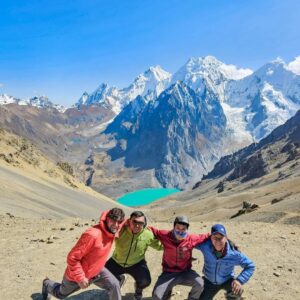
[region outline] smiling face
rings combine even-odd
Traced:
[[[129,222],[129,226],[133,234],[137,234],[138,233],[144,228],[145,222],[145,218],[144,216],[136,217],[134,216],[130,218]]]
[[[222,251],[224,248],[226,244],[227,239],[226,236],[224,236],[218,233],[211,235],[211,240],[214,247],[217,251]]]
[[[115,220],[109,217],[107,217],[106,222],[107,227],[110,232],[114,234],[119,230],[120,224],[123,222],[121,221]]]

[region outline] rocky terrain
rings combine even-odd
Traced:
[[[94,219],[66,219],[56,220],[50,219],[20,218],[9,215],[0,215],[1,236],[0,243],[1,255],[6,258],[1,260],[0,266],[5,275],[0,282],[1,293],[1,299],[18,300],[28,299],[41,300],[41,281],[46,275],[57,281],[61,280],[66,264],[66,256],[82,232],[89,226],[98,221],[96,210]],[[276,223],[262,223],[242,221],[225,221],[230,238],[236,242],[240,247],[256,264],[256,270],[253,277],[245,286],[244,298],[250,300],[259,300],[264,299],[269,300],[298,299],[300,295],[298,280],[300,271],[299,262],[300,257],[298,236],[300,232],[299,226]],[[152,285],[145,290],[144,299],[151,300],[152,287],[161,271],[161,252],[149,249],[146,256],[152,277]],[[87,290],[83,290],[67,298],[74,300],[108,299],[103,292],[92,285]],[[190,231],[195,232],[207,232],[214,222],[202,220],[191,224]],[[128,300],[132,299],[133,289],[133,281],[129,275],[122,289],[123,299]],[[189,290],[181,285],[174,288],[171,300],[185,300]],[[194,250],[193,255],[196,259],[193,263],[193,268],[201,274],[203,260],[200,252]],[[172,222],[166,223],[151,223],[151,225],[167,229],[172,227]],[[224,295],[221,291],[216,298],[218,300],[225,299]],[[182,213],[189,213],[183,209]]]
[[[232,155],[222,158],[208,175],[203,177],[202,181],[197,182],[192,190],[181,192],[157,201],[150,205],[151,209],[156,211],[156,215],[165,220],[172,218],[174,214],[179,214],[183,207],[190,212],[195,220],[208,219],[216,220],[216,210],[219,219],[230,218],[243,208],[243,202],[248,202],[258,205],[257,209],[238,218],[256,221],[272,220],[276,219],[284,223],[293,223],[300,224],[300,131],[300,111],[295,116],[276,129],[269,135],[258,143],[254,143]]]

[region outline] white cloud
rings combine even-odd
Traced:
[[[5,85],[2,83],[0,83],[0,88],[3,88]]]
[[[300,75],[300,56],[296,57],[294,61],[291,61],[288,65],[288,69],[295,73],[295,74]]]

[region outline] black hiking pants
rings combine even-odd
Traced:
[[[225,295],[225,296],[227,300],[236,299],[242,299],[241,295],[243,291],[241,291],[241,293],[237,295],[234,295],[232,292],[231,284],[234,279],[230,279],[222,284],[219,285],[211,283],[209,280],[204,277],[204,289],[199,299],[200,300],[212,300],[217,293],[221,290],[225,290],[227,292]]]
[[[128,274],[132,276],[134,278],[136,285],[136,289],[142,290],[143,289],[147,287],[151,284],[151,278],[149,269],[145,260],[143,260],[134,265],[128,267],[124,267],[117,263],[114,259],[110,258],[106,263],[105,267],[120,281],[121,280],[120,275],[124,274]]]

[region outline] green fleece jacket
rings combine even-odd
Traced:
[[[145,253],[149,245],[156,250],[162,250],[163,248],[161,244],[154,236],[151,230],[144,228],[141,232],[137,234],[133,234],[129,227],[125,225],[121,230],[119,234],[119,237],[115,239],[115,249],[113,253],[112,257],[117,263],[123,267],[129,267],[139,262],[145,258]]]

